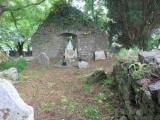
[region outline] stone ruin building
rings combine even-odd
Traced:
[[[107,36],[105,32],[100,29],[89,19],[80,11],[73,7],[69,5],[65,4],[61,4],[56,6],[53,12],[51,12],[44,22],[40,25],[38,29],[34,34],[31,39],[32,43],[33,56],[38,56],[41,52],[45,52],[50,58],[63,58],[61,57],[65,55],[65,57],[72,58],[81,58],[85,60],[90,60],[94,57],[93,53],[97,50],[105,50],[107,45]],[[71,49],[70,52],[66,50]]]

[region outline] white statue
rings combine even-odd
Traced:
[[[66,50],[73,50],[73,46],[71,41],[70,39],[67,45]]]
[[[65,59],[72,59],[77,58],[77,49],[74,50],[73,44],[72,43],[70,39],[65,49]]]

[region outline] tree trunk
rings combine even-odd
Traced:
[[[24,42],[18,42],[17,44],[17,48],[19,56],[21,56],[22,55],[23,57],[23,48]]]
[[[94,21],[95,23],[96,21],[94,9],[94,0],[92,0],[91,3],[91,7],[92,17]]]

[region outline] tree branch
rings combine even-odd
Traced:
[[[4,12],[5,12],[7,8],[4,6],[0,5],[0,17],[3,13]]]
[[[31,3],[24,6],[23,6],[13,9],[8,8],[5,6],[0,5],[0,17],[4,12],[9,11],[17,11],[31,6],[38,5],[39,5],[45,1],[46,0],[42,0],[36,3]]]
[[[18,29],[16,19],[13,12],[11,10],[10,12],[11,16],[13,20],[14,24],[16,28],[17,29]]]

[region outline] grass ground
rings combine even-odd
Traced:
[[[35,120],[109,120],[116,119],[116,115],[119,110],[119,104],[116,97],[116,93],[111,89],[109,85],[105,84],[95,84],[93,85],[85,83],[85,76],[89,74],[98,68],[104,68],[106,72],[112,72],[112,60],[106,60],[108,61],[103,61],[91,62],[89,68],[80,70],[77,67],[67,68],[66,69],[54,67],[55,62],[52,62],[50,66],[42,66],[35,63],[29,63],[26,69],[21,73],[20,78],[20,82],[17,83],[16,86],[21,96],[26,103],[34,107],[35,113]]]

